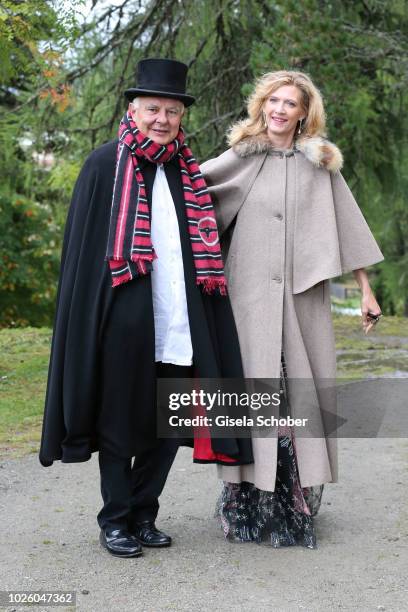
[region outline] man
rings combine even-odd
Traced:
[[[186,91],[187,65],[172,60],[146,59],[138,64],[138,86],[124,92],[130,104],[119,126],[119,141],[109,143],[94,151],[86,161],[75,186],[65,232],[40,455],[41,464],[48,467],[56,458],[66,462],[86,461],[98,449],[103,507],[98,516],[101,544],[114,556],[133,557],[142,555],[142,547],[169,547],[172,538],[155,527],[160,495],[179,445],[175,440],[156,438],[156,378],[242,376],[237,336],[229,302],[225,295],[225,280],[211,200],[194,157],[184,142],[184,134],[180,126],[185,107],[195,101]],[[246,463],[253,461],[249,440],[228,439],[197,446],[194,461]]]

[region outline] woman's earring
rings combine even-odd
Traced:
[[[301,119],[299,123],[298,134],[300,135],[302,133],[303,127],[303,119]]]
[[[268,127],[266,117],[266,115],[264,111],[262,111],[262,115],[264,127],[266,128]]]

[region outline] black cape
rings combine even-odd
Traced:
[[[151,447],[152,440],[156,438],[156,382],[154,321],[150,274],[113,288],[109,266],[105,259],[110,217],[116,158],[117,142],[110,142],[93,151],[84,164],[75,187],[65,229],[42,434],[40,457],[41,464],[48,467],[55,460],[73,462],[88,461],[92,452],[103,448],[119,456],[128,457]],[[195,270],[185,210],[180,170],[177,159],[164,165],[178,218],[185,276],[187,302],[195,368],[199,376],[207,378],[243,377],[238,338],[229,299],[221,296],[203,294],[195,281]],[[251,463],[253,459],[250,439],[212,439],[212,451],[233,457],[237,463]],[[149,203],[157,165],[140,159]],[[191,440],[182,442],[191,445]]]

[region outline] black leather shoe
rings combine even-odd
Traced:
[[[127,531],[120,529],[110,529],[102,529],[100,533],[100,542],[102,546],[108,550],[111,554],[115,556],[128,558],[141,556],[143,552],[142,548],[135,537]]]
[[[171,545],[172,541],[171,537],[157,529],[153,521],[144,521],[144,522],[135,524],[132,530],[132,534],[141,545],[147,547],[167,547]]]

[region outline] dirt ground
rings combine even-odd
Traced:
[[[408,514],[407,493],[408,439],[344,439],[339,442],[340,483],[326,486],[320,513],[315,521],[319,549],[311,550],[298,547],[279,549],[253,544],[226,543],[213,515],[215,501],[220,487],[214,467],[191,464],[191,449],[181,449],[168,479],[157,524],[173,536],[175,544],[169,549],[146,550],[142,559],[120,559],[112,557],[99,546],[96,514],[101,504],[96,457],[86,464],[64,465],[57,463],[50,468],[41,468],[36,455],[0,462],[0,537],[2,553],[0,559],[0,588],[4,590],[74,590],[77,598],[76,610],[88,612],[234,611],[324,612],[341,610],[366,611],[386,610],[396,612],[408,610]],[[38,606],[35,610],[68,609]],[[6,610],[28,610],[15,605]]]

